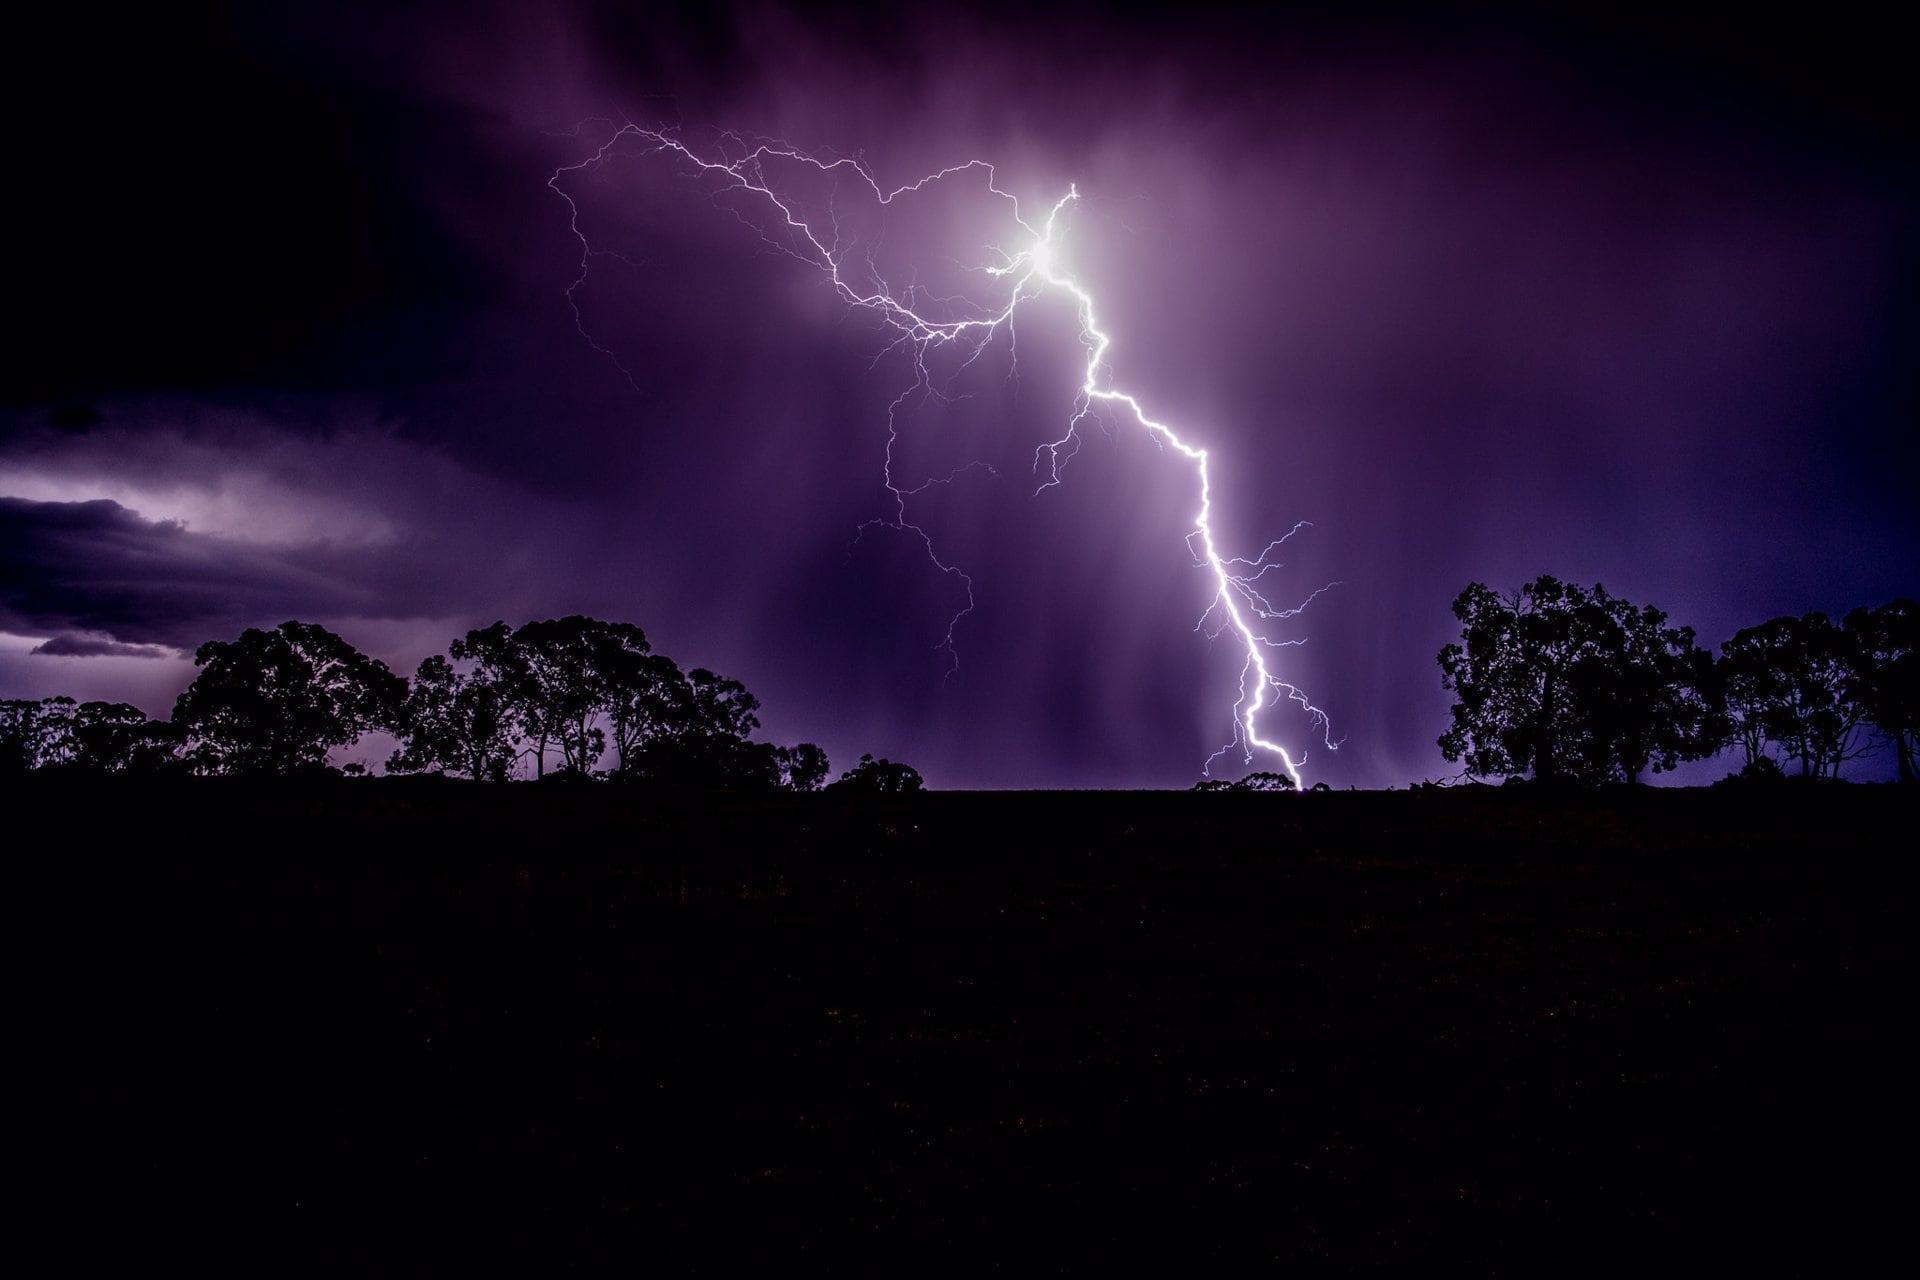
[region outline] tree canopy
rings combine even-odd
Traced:
[[[0,700],[0,773],[60,769],[110,772],[182,770],[203,775],[277,776],[328,769],[328,754],[374,730],[391,732],[399,743],[386,762],[388,773],[452,772],[478,781],[508,781],[526,759],[534,776],[592,777],[673,788],[818,791],[830,775],[827,754],[813,742],[787,746],[757,741],[760,703],[743,683],[700,667],[687,671],[652,647],[639,626],[571,615],[512,627],[503,621],[469,631],[420,663],[410,683],[324,627],[291,620],[272,630],[248,629],[233,641],[208,641],[194,653],[198,674],[174,704],[172,722],[150,722],[136,706],[62,698]],[[921,784],[911,767],[865,757],[852,785],[874,791],[908,790]],[[352,762],[340,771],[362,776],[366,767]]]
[[[1904,782],[1916,781],[1916,744],[1920,742],[1920,603],[1910,599],[1898,599],[1873,609],[1857,608],[1846,614],[1844,628],[1853,639],[1858,674],[1855,691],[1867,718],[1895,752],[1899,779]]]
[[[923,781],[918,771],[907,765],[864,754],[854,769],[846,771],[830,790],[840,793],[897,795],[914,793],[922,790]]]
[[[400,718],[401,746],[388,761],[388,772],[449,771],[482,781],[505,781],[519,755],[515,726],[516,709],[509,690],[484,667],[463,675],[445,656],[434,654],[423,661],[415,672]]]
[[[1711,700],[1712,656],[1696,647],[1691,627],[1668,627],[1665,613],[1611,596],[1601,584],[1589,589],[1543,576],[1504,596],[1479,583],[1470,584],[1453,602],[1453,612],[1463,625],[1462,639],[1439,652],[1443,687],[1457,694],[1450,727],[1438,742],[1446,759],[1464,762],[1469,775],[1520,775],[1590,784],[1611,780],[1636,781],[1644,771],[1659,772],[1714,752],[1722,736]]]
[[[248,629],[234,642],[207,641],[193,655],[200,672],[175,703],[173,720],[185,740],[187,762],[196,773],[255,776],[286,774],[324,766],[329,749],[352,743],[369,730],[396,727],[407,696],[406,682],[332,632],[314,624],[288,621],[271,631]]]
[[[199,646],[196,677],[175,703],[171,721],[151,721],[134,705],[62,697],[0,700],[0,773],[47,770],[99,773],[166,772],[270,776],[327,768],[329,753],[376,729],[395,734],[388,773],[445,772],[489,782],[548,772],[669,788],[816,791],[831,777],[827,754],[812,742],[788,746],[758,741],[760,702],[742,683],[700,667],[684,671],[634,624],[573,615],[511,627],[503,621],[468,632],[420,663],[410,683],[322,626],[294,621]],[[1902,782],[1916,780],[1920,712],[1920,604],[1907,598],[1849,612],[1841,625],[1820,613],[1779,617],[1735,633],[1716,660],[1660,610],[1544,575],[1505,595],[1473,582],[1452,602],[1462,637],[1439,651],[1443,687],[1457,696],[1439,749],[1468,775],[1592,783],[1636,780],[1724,750],[1739,749],[1749,776],[1838,777],[1845,762],[1891,747]],[[846,793],[904,794],[924,785],[912,767],[866,755],[830,787]],[[1238,782],[1206,780],[1196,790],[1290,790],[1286,776],[1257,772]]]
[[[1453,602],[1463,637],[1439,653],[1443,687],[1457,693],[1450,727],[1438,742],[1448,760],[1465,760],[1468,775],[1500,774],[1591,783],[1657,772],[1731,748],[1742,752],[1744,777],[1778,778],[1793,764],[1804,778],[1836,778],[1844,764],[1885,745],[1893,749],[1902,781],[1915,780],[1915,737],[1920,734],[1920,656],[1915,656],[1920,607],[1906,599],[1851,611],[1841,626],[1820,612],[1780,617],[1741,630],[1721,645],[1719,660],[1695,645],[1691,628],[1669,626],[1661,610],[1633,606],[1598,587],[1587,589],[1544,576],[1505,596],[1473,583]]]
[[[575,615],[511,628],[503,622],[469,632],[449,645],[449,656],[424,660],[415,676],[399,730],[404,743],[388,762],[389,772],[446,771],[483,779],[505,779],[522,756],[530,760],[535,777],[546,777],[548,756],[557,750],[559,770],[570,777],[600,773],[623,781],[658,786],[740,789],[818,790],[830,768],[823,750],[807,742],[791,748],[754,741],[760,704],[742,683],[700,667],[685,672],[669,657],[654,651],[640,627]]]
[[[0,772],[42,769],[65,769],[97,773],[153,772],[174,765],[178,736],[171,723],[150,721],[140,709],[129,704],[92,701],[77,704],[71,697],[55,696],[40,700],[8,700],[0,703]]]
[[[1865,753],[1872,745],[1863,726],[1868,717],[1867,691],[1880,678],[1857,629],[1837,627],[1825,614],[1815,612],[1796,617],[1782,616],[1740,631],[1722,646],[1719,676],[1732,742],[1742,748],[1749,766],[1757,766],[1772,746],[1788,761],[1797,761],[1802,777],[1837,778],[1841,764]],[[1871,615],[1862,614],[1859,626],[1866,626]]]

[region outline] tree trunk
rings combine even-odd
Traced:
[[[1554,680],[1550,674],[1543,683],[1541,730],[1534,752],[1534,771],[1536,779],[1549,781],[1557,777],[1556,764],[1554,718],[1556,707]]]

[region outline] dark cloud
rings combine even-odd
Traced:
[[[363,555],[331,556],[324,547],[267,550],[189,531],[176,523],[148,520],[110,500],[62,503],[0,498],[0,538],[10,550],[0,577],[0,629],[33,634],[72,629],[109,635],[125,643],[190,649],[205,639],[242,629],[268,616],[357,616],[380,609],[362,574],[369,566]]]
[[[193,646],[250,625],[271,625],[290,617],[381,623],[413,622],[438,645],[458,626],[606,601],[594,580],[601,561],[583,547],[607,537],[611,513],[593,503],[558,504],[509,482],[486,478],[439,450],[408,442],[394,428],[366,422],[363,406],[330,404],[319,422],[314,401],[281,415],[171,399],[111,403],[98,426],[77,439],[47,428],[21,429],[0,443],[0,514],[9,553],[0,563],[0,629],[42,634],[70,629],[104,632],[123,642]],[[525,554],[529,529],[538,531],[542,556]],[[562,545],[572,547],[558,568],[545,558]]]
[[[29,654],[58,657],[127,657],[149,659],[159,659],[167,656],[167,650],[150,646],[124,644],[105,637],[68,634],[60,634],[30,648]]]

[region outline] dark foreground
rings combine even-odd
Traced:
[[[16,832],[38,817],[67,840],[13,843],[31,1083],[14,1096],[50,1142],[36,1214],[76,1261],[112,1252],[256,1267],[347,1255],[384,1268],[532,1251],[543,1268],[611,1252],[634,1268],[717,1272],[755,1256],[814,1266],[1100,1271],[1117,1264],[1321,1262],[1541,1274],[1627,1263],[1837,1272],[1899,1242],[1909,1158],[1904,853],[1916,806],[1891,788],[1643,793],[1564,800],[1485,790],[1350,795],[935,795],[896,805],[661,803],[611,790],[377,780],[275,788],[11,786]]]

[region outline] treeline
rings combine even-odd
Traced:
[[[409,682],[320,625],[289,621],[270,631],[249,629],[233,642],[209,641],[194,652],[199,674],[177,700],[170,720],[154,722],[130,704],[53,699],[0,701],[0,771],[46,770],[277,777],[327,771],[329,753],[375,731],[391,733],[400,744],[385,764],[387,773],[447,773],[482,781],[506,781],[528,760],[534,777],[601,778],[671,787],[811,791],[825,787],[831,768],[825,751],[810,742],[785,747],[753,740],[760,702],[740,683],[699,667],[688,671],[652,648],[639,626],[574,615],[511,628],[502,621],[453,640],[447,654],[427,658]],[[834,787],[895,794],[921,789],[921,778],[912,767],[865,755]]]
[[[1713,653],[1697,646],[1692,628],[1669,626],[1663,611],[1544,576],[1505,596],[1474,582],[1452,603],[1463,637],[1439,652],[1443,687],[1457,694],[1450,727],[1438,740],[1443,754],[1473,777],[1500,775],[1580,783],[1629,782],[1734,748],[1743,753],[1743,777],[1772,777],[1792,771],[1809,778],[1838,778],[1843,763],[1890,749],[1901,781],[1915,781],[1920,715],[1920,606],[1908,598],[1849,612],[1839,624],[1819,612],[1774,619],[1740,631]]]

